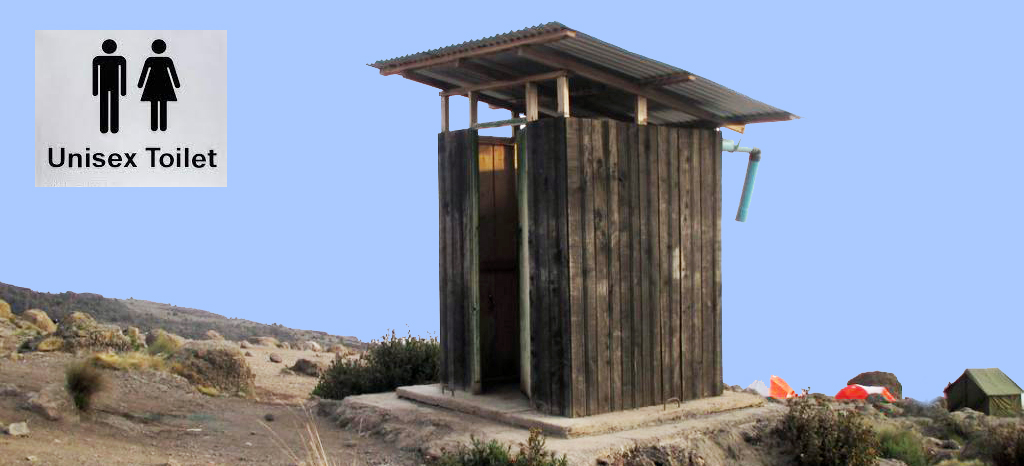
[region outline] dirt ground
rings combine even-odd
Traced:
[[[325,354],[318,358],[313,352],[252,347],[248,359],[256,375],[257,401],[228,397],[210,397],[200,394],[185,379],[165,373],[153,371],[107,372],[107,389],[97,395],[92,413],[80,415],[65,409],[61,421],[51,421],[36,413],[20,408],[23,396],[0,396],[0,424],[27,421],[31,434],[23,438],[0,434],[0,464],[85,465],[231,465],[239,464],[288,465],[296,464],[274,440],[275,434],[304,459],[301,436],[309,419],[303,413],[302,404],[317,381],[312,377],[280,374],[281,368],[301,357],[328,362],[333,355]],[[334,465],[417,464],[420,457],[379,439],[344,430],[313,412],[311,418]],[[39,391],[49,384],[63,384],[64,366],[76,359],[72,355],[60,353],[28,353],[20,361],[0,360],[0,384],[13,383],[22,392]],[[271,363],[267,357],[274,351],[284,358],[283,363]],[[267,414],[274,416],[274,421],[264,421]],[[274,433],[259,424],[265,422]]]

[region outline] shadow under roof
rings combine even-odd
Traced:
[[[384,75],[399,74],[409,79],[447,91],[500,81],[512,81],[562,70],[569,75],[571,115],[632,121],[636,96],[641,94],[648,99],[648,122],[662,125],[721,126],[797,119],[795,115],[758,101],[682,69],[633,53],[569,28],[556,21],[538,26],[377,62],[370,64]],[[479,100],[500,108],[525,114],[525,86],[511,85],[506,87],[478,91]],[[540,113],[556,116],[555,88],[553,80],[538,81]]]

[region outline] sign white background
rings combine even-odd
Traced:
[[[35,31],[35,94],[36,123],[35,148],[35,184],[41,186],[227,186],[227,31]],[[124,57],[127,62],[127,95],[120,98],[120,127],[118,133],[101,133],[99,129],[99,97],[92,95],[92,61],[95,56],[105,55],[100,46],[106,38],[117,42],[117,50],[112,54]],[[175,89],[177,101],[167,102],[167,131],[152,131],[150,127],[150,102],[141,101],[142,90],[137,86],[145,59],[154,55],[150,45],[156,38],[165,41],[168,49],[161,55],[173,60],[182,87]],[[51,146],[58,157],[61,146],[69,152],[113,153],[136,152],[136,168],[54,168],[48,164],[48,150]],[[147,147],[161,147],[160,153],[175,154],[178,148],[189,148],[190,154],[216,152],[217,168],[152,168]]]

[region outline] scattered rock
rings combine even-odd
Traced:
[[[902,386],[895,375],[891,373],[878,371],[861,373],[847,382],[848,385],[858,384],[868,386],[885,386],[896,399],[902,399]]]
[[[280,375],[287,376],[292,376],[296,375],[296,373],[290,369],[286,367],[280,370]]]
[[[269,421],[267,422],[272,422],[276,419],[275,418],[274,414],[270,413],[268,413],[264,415],[264,420]]]
[[[244,354],[244,356],[248,357],[252,357],[253,355],[250,351],[246,351]]]
[[[24,436],[30,433],[26,422],[20,422],[18,423],[13,423],[7,426],[6,431],[8,435],[15,436]]]
[[[224,338],[221,334],[216,331],[211,329],[212,330],[208,330],[205,334],[207,340],[211,340],[222,341],[224,340]]]
[[[160,329],[155,329],[146,336],[146,344],[150,346],[154,345],[159,340],[163,339],[170,340],[175,347],[180,347],[185,344],[187,340],[183,337]]]
[[[271,347],[277,347],[279,343],[277,339],[273,337],[268,337],[252,337],[248,340],[252,343],[260,346]]]
[[[283,360],[281,356],[276,353],[271,353],[269,356],[269,360],[272,362],[277,363],[281,363]]]
[[[25,459],[30,462],[34,462],[38,461],[38,458],[36,456],[32,455],[28,455]]]
[[[243,349],[251,349],[252,347],[252,345],[248,342],[243,340],[243,341],[240,342],[240,348]]]
[[[7,397],[20,396],[22,393],[20,389],[15,385],[11,383],[6,383],[4,384],[0,384],[0,397]]]
[[[12,313],[10,305],[4,300],[0,300],[0,320],[6,320],[11,321],[15,320],[15,315]]]
[[[74,312],[67,318],[61,321],[56,333],[64,340],[63,349],[70,352],[76,352],[81,350],[98,351],[104,350],[127,351],[134,349],[131,338],[123,334],[119,326],[97,323],[92,317],[85,313],[79,312]]]
[[[283,349],[289,350],[292,349],[291,345],[287,342],[282,342],[278,344],[278,348]]]
[[[44,311],[37,309],[33,309],[23,312],[20,316],[21,319],[31,324],[46,334],[54,333],[57,329],[57,326],[48,316]]]
[[[126,335],[132,343],[135,349],[145,349],[147,346],[144,336],[138,327],[130,326],[125,329]]]
[[[39,392],[30,392],[24,401],[23,408],[30,410],[42,416],[51,421],[61,420],[63,411],[71,405],[70,400],[63,386],[57,383],[51,383],[46,386]]]
[[[876,466],[907,466],[907,464],[900,460],[884,458],[879,458],[876,463]]]
[[[239,349],[225,342],[203,341],[194,341],[187,343],[172,355],[170,359],[174,372],[184,377],[196,385],[215,388],[224,393],[233,393],[240,392],[253,397],[255,376]]]
[[[322,352],[322,347],[317,342],[311,341],[307,341],[302,344],[302,349],[308,351],[318,352]]]
[[[35,350],[38,351],[45,352],[58,351],[62,349],[64,345],[64,341],[62,338],[55,336],[47,336],[37,343],[35,345]]]
[[[335,344],[330,347],[328,351],[331,353],[339,354],[344,356],[350,352],[345,346],[339,344]]]
[[[319,377],[325,369],[322,363],[311,361],[307,359],[298,359],[293,366],[290,367],[291,370],[297,373],[308,376]]]

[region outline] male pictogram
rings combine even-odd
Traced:
[[[93,96],[100,96],[100,133],[107,133],[109,128],[112,133],[117,133],[119,128],[119,96],[126,96],[126,61],[124,57],[111,55],[117,48],[115,41],[108,39],[102,43],[101,49],[108,55],[96,56],[92,63],[92,88]]]
[[[180,88],[180,84],[173,62],[170,57],[154,56],[146,59],[143,68],[138,85],[139,88],[143,88],[142,101],[149,101],[151,105],[151,130],[167,131],[167,101],[177,101],[174,88]],[[151,48],[154,53],[161,54],[167,49],[164,41],[159,39],[152,42]]]

